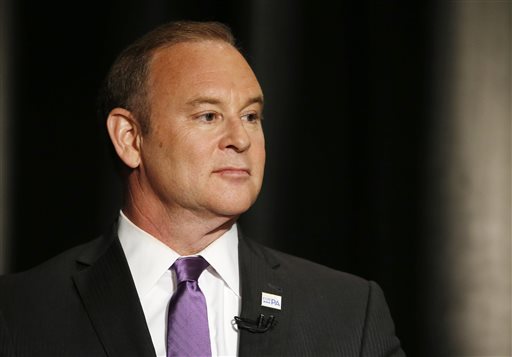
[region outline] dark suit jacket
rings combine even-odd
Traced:
[[[0,278],[0,356],[34,357],[43,356],[104,357],[155,356],[153,345],[126,259],[116,234],[117,230],[114,226],[111,233],[86,244],[72,249],[29,271]],[[261,314],[275,315],[276,323],[268,332],[256,333],[240,330],[239,356],[403,356],[399,341],[395,336],[393,324],[382,292],[376,284],[348,274],[336,271],[308,261],[272,250],[241,237],[239,247],[242,305],[241,317],[254,320]],[[267,292],[282,296],[282,307],[281,311],[261,306],[261,292]]]

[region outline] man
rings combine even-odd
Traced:
[[[195,356],[210,355],[233,356],[403,356],[382,291],[374,283],[269,249],[245,238],[236,224],[236,219],[256,201],[263,179],[265,152],[262,125],[263,95],[255,75],[236,47],[229,29],[220,23],[177,22],[161,26],[129,46],[118,58],[107,76],[102,105],[109,135],[122,166],[125,183],[125,199],[119,219],[108,233],[96,240],[73,249],[28,272],[4,277],[0,281],[0,355],[5,356]]]

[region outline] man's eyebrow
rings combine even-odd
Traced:
[[[217,105],[221,104],[221,100],[217,98],[213,97],[210,97],[202,96],[201,97],[197,97],[192,99],[185,104],[188,106],[195,107],[204,104],[208,104]],[[264,102],[262,95],[257,95],[259,96],[252,97],[247,100],[244,104],[243,106],[244,108],[250,105],[255,103],[260,104],[262,107]]]
[[[186,103],[187,106],[191,106],[194,107],[203,104],[212,104],[216,105],[221,103],[222,102],[218,99],[213,97],[209,97],[201,96],[202,97],[198,97],[194,98]]]
[[[264,100],[262,95],[259,95],[248,99],[245,104],[244,107],[246,107],[252,104],[260,104],[263,108]]]

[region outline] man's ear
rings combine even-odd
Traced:
[[[107,121],[107,129],[111,140],[118,156],[128,167],[133,169],[139,166],[141,157],[140,153],[141,135],[140,126],[130,111],[122,108],[114,108],[109,114]]]

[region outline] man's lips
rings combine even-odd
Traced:
[[[250,171],[248,168],[232,167],[221,167],[223,168],[215,169],[212,173],[217,174],[224,176],[241,177],[250,176]]]

